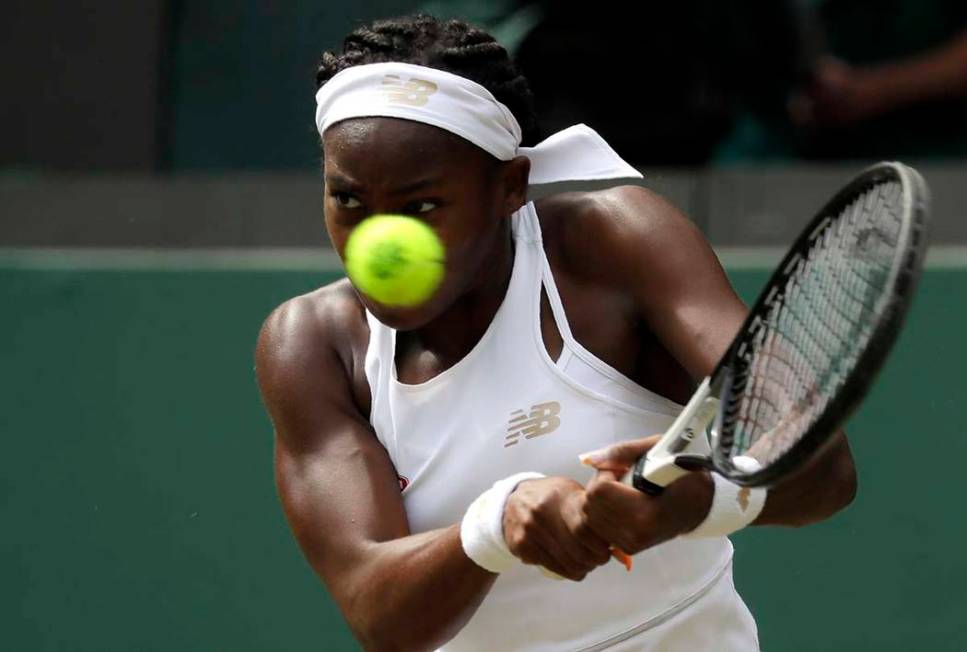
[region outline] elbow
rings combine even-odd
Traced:
[[[384,622],[381,627],[378,622],[368,622],[366,618],[352,617],[347,614],[346,620],[352,633],[362,650],[369,652],[406,652],[417,648],[406,644],[402,637],[396,637],[389,627]]]
[[[402,652],[411,649],[403,645],[401,641],[393,641],[388,638],[385,633],[381,634],[376,630],[361,626],[351,625],[350,628],[361,649],[367,652]]]
[[[826,470],[821,481],[827,488],[824,513],[819,520],[824,520],[847,508],[855,499],[858,485],[855,464],[844,433],[842,434],[838,446],[834,447],[834,452],[827,457]]]
[[[829,459],[826,482],[830,489],[829,503],[830,507],[829,516],[842,511],[854,501],[857,491],[857,474],[853,458],[845,434],[841,432],[839,441]]]
[[[406,632],[397,632],[393,625],[392,618],[386,618],[387,614],[375,613],[371,604],[367,606],[373,596],[367,596],[365,591],[357,592],[342,611],[349,628],[362,650],[369,652],[407,652],[418,648],[408,643],[405,639]]]
[[[392,617],[380,617],[374,614],[352,616],[346,613],[346,620],[354,636],[361,648],[367,652],[426,652],[438,649],[450,637],[442,636],[440,632],[431,631],[422,623],[396,623]]]
[[[837,491],[834,513],[841,511],[850,505],[855,499],[858,487],[857,475],[854,463],[851,456],[846,456],[846,458],[840,461],[835,472],[835,484]]]
[[[439,646],[428,640],[419,640],[413,637],[407,632],[390,632],[385,626],[359,627],[352,625],[350,627],[361,648],[367,652],[422,652],[436,650]]]
[[[799,499],[804,508],[788,515],[780,524],[788,527],[797,528],[808,526],[827,520],[848,507],[855,499],[858,485],[856,470],[851,456],[847,448],[841,453],[827,460],[815,474],[811,474],[809,486],[800,490]]]
[[[794,526],[803,526],[827,520],[848,507],[855,499],[858,487],[856,470],[851,456],[848,451],[836,457],[822,481],[826,489],[824,498],[820,504],[820,509],[810,518],[806,518]]]

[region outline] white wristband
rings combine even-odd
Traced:
[[[467,510],[461,522],[460,535],[463,549],[467,556],[477,564],[490,572],[500,573],[510,569],[519,561],[509,550],[503,535],[503,517],[504,507],[509,496],[521,482],[531,479],[544,478],[543,474],[533,472],[517,473],[498,481],[474,500]]]
[[[713,472],[714,492],[712,503],[707,518],[692,531],[682,535],[686,538],[703,538],[727,536],[745,527],[754,521],[761,512],[766,500],[767,490],[763,488],[742,487]]]

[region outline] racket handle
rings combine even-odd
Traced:
[[[624,483],[652,496],[658,496],[664,491],[667,485],[660,485],[645,478],[645,470],[648,459],[646,455],[639,458],[628,474],[623,479]],[[686,473],[701,470],[712,470],[712,462],[706,455],[677,455],[667,462],[679,468],[674,474],[676,478]]]
[[[689,451],[697,439],[704,438],[705,429],[714,418],[718,410],[719,398],[711,394],[711,378],[706,378],[658,443],[645,455],[638,459],[623,481],[627,484],[649,495],[657,496],[670,484],[683,475],[703,467],[708,467],[706,456],[692,455]]]
[[[644,476],[644,470],[647,459],[647,455],[643,455],[637,461],[629,474],[630,484],[636,489],[652,496],[659,496],[666,488],[648,480]]]

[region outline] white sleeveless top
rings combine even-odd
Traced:
[[[578,454],[618,442],[662,432],[682,407],[643,388],[592,355],[573,338],[543,248],[537,214],[531,202],[514,214],[515,261],[507,293],[484,336],[460,362],[418,386],[399,383],[394,365],[396,332],[367,313],[371,335],[364,365],[372,396],[370,421],[402,480],[404,503],[412,533],[417,533],[458,523],[470,502],[497,480],[525,470],[570,477],[584,485],[593,472],[578,462]],[[582,583],[547,579],[535,567],[522,565],[500,576],[472,619],[443,650],[551,650],[650,649],[647,633],[702,599],[730,571],[732,548],[727,538],[688,540],[679,538],[636,555],[631,574],[615,561],[591,572]],[[716,642],[716,650],[756,650],[754,624],[734,590],[715,591],[725,610],[746,615],[737,633],[722,631],[721,618],[704,616],[688,628],[711,628],[702,635]],[[546,291],[564,346],[557,363],[547,354],[540,327],[541,287]]]

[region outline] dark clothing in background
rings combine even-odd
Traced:
[[[518,50],[518,63],[535,92],[542,129],[546,134],[578,122],[585,122],[600,133],[623,157],[637,164],[695,165],[706,160],[730,125],[730,108],[719,57],[727,39],[715,17],[721,14],[720,3],[709,1],[622,3],[606,0],[595,2],[544,2],[542,21],[523,39]]]

